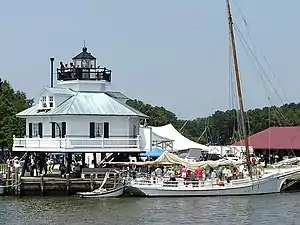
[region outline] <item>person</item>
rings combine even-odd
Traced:
[[[211,178],[211,185],[213,186],[216,176],[216,174],[214,170],[211,172],[210,180]]]
[[[162,175],[162,169],[159,167],[158,166],[155,170],[155,173],[158,178],[160,178]]]
[[[176,181],[175,174],[175,172],[173,168],[171,168],[168,170],[168,174],[170,178],[170,180],[171,182]]]
[[[165,176],[167,172],[167,170],[166,166],[164,166],[163,171],[163,175]]]
[[[200,181],[202,181],[203,175],[203,169],[200,165],[195,171],[196,174],[196,178]]]
[[[63,74],[65,71],[65,67],[63,63],[64,62],[60,62],[60,69]]]
[[[218,177],[221,182],[223,179],[222,180],[223,176],[223,168],[221,165],[218,170]]]
[[[59,169],[61,173],[61,177],[65,177],[67,168],[66,167],[63,161],[60,163],[60,165]]]
[[[52,173],[54,162],[52,158],[50,157],[47,161],[47,165],[49,173]]]
[[[206,178],[206,172],[205,168],[203,168],[202,175],[201,186],[205,186],[204,185]]]
[[[156,183],[156,174],[154,169],[151,173],[151,183]]]
[[[71,61],[70,66],[71,76],[74,77],[75,77],[75,73],[76,75],[75,71],[76,72],[75,66]]]
[[[184,166],[183,166],[180,171],[181,175],[182,178],[186,179],[187,175],[187,168]]]
[[[244,178],[244,170],[245,168],[243,164],[242,163],[239,167],[239,177],[240,179]]]

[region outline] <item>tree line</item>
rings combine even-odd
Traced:
[[[135,99],[125,102],[130,106],[149,116],[146,124],[153,126],[162,126],[170,123],[186,137],[203,144],[209,144],[224,145],[231,144],[240,139],[240,127],[238,121],[238,115],[236,110],[216,111],[211,115],[207,117],[193,119],[188,121],[177,118],[176,114],[162,107],[151,105]],[[0,145],[1,149],[12,149],[12,141],[13,135],[22,136],[26,135],[26,128],[25,119],[15,117],[17,113],[33,105],[33,99],[28,98],[24,92],[14,90],[9,82],[0,80]],[[259,108],[247,111],[246,116],[248,123],[248,129],[250,134],[256,133],[265,129],[271,126],[293,126],[300,125],[300,103],[290,103],[278,107],[274,106],[270,107]]]
[[[175,113],[168,110],[163,107],[153,106],[144,103],[138,100],[128,100],[127,104],[149,116],[148,125],[155,126],[162,126],[170,123],[186,137],[199,143],[205,144],[228,145],[242,139],[241,130],[241,124],[239,121],[239,115],[235,109],[223,111],[218,110],[208,117],[198,118],[189,121],[178,119]],[[267,107],[248,110],[245,114],[247,124],[247,128],[249,135],[256,133],[273,126],[300,126],[300,103],[289,103],[278,107],[276,106]]]

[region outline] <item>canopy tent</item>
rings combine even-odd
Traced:
[[[106,164],[125,165],[132,165],[143,166],[147,165],[151,166],[164,165],[168,166],[175,165],[181,165],[194,170],[199,167],[211,167],[215,168],[221,166],[235,166],[243,164],[245,164],[245,161],[239,161],[223,159],[216,161],[209,161],[193,162],[189,162],[188,160],[180,158],[180,157],[167,151],[163,151],[165,152],[158,158],[154,161],[138,162],[114,162],[108,163]]]
[[[169,139],[156,134],[152,132],[152,127],[140,127],[140,133],[141,139],[140,141],[141,149],[146,151],[152,148],[153,145],[155,144],[164,143],[172,145],[170,144],[174,141],[171,139]],[[166,148],[160,147],[164,149]]]
[[[151,127],[152,129],[152,133],[159,136],[167,139],[174,140],[173,145],[173,150],[175,151],[189,149],[199,149],[208,151],[210,148],[204,145],[192,141],[185,137],[181,134],[174,128],[172,124],[169,124],[164,126],[158,127]]]
[[[157,147],[155,148],[154,148],[150,150],[140,154],[140,156],[145,157],[160,157],[165,151],[162,149]]]

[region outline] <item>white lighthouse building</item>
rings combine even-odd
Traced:
[[[72,63],[67,67],[62,65],[57,71],[57,83],[55,87],[46,87],[41,90],[35,105],[17,114],[17,117],[26,118],[26,136],[22,137],[14,137],[13,142],[13,151],[32,152],[51,152],[74,153],[95,153],[101,153],[102,160],[109,154],[132,153],[141,151],[140,145],[139,126],[141,120],[147,118],[147,116],[127,105],[126,104],[127,97],[119,92],[113,92],[108,89],[111,83],[111,79],[112,71],[104,67],[97,66],[96,58],[90,54],[85,46],[81,53],[74,57]],[[53,74],[53,63],[54,59],[52,57],[52,76]]]

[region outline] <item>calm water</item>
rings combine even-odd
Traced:
[[[128,225],[135,224],[164,225],[187,224],[216,224],[220,225],[233,224],[283,224],[287,225],[294,224],[300,224],[300,217],[299,213],[300,205],[300,193],[288,193],[286,194],[281,194],[261,196],[243,197],[223,197],[201,198],[131,198],[109,199],[77,199],[76,197],[44,198],[35,197],[33,198],[14,198],[0,197],[0,224],[3,225],[7,224],[16,225],[26,224],[30,225],[45,224],[50,225],[67,224],[76,225],[95,224],[108,225],[121,224]]]

